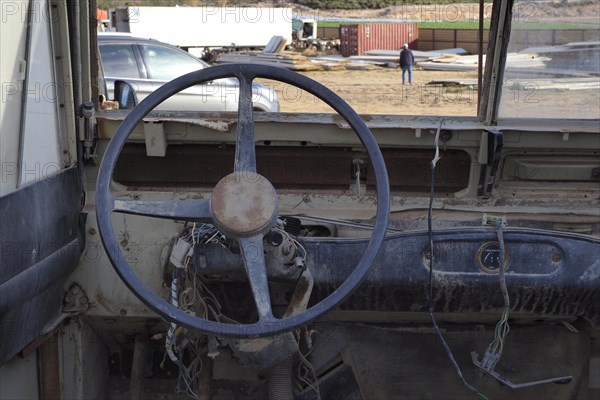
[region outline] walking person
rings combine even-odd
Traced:
[[[409,84],[412,84],[412,66],[414,63],[414,57],[412,51],[408,48],[408,44],[405,43],[402,48],[402,50],[400,54],[400,58],[399,62],[402,69],[402,84],[405,85],[405,75],[408,70],[408,78]]]

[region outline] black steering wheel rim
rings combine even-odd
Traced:
[[[291,330],[309,323],[345,300],[362,281],[375,258],[384,239],[387,229],[390,201],[388,176],[382,154],[372,133],[357,113],[335,93],[323,85],[309,78],[282,68],[263,65],[245,64],[229,64],[196,71],[182,76],[162,86],[147,97],[135,107],[123,121],[107,146],[101,163],[98,175],[96,199],[96,213],[99,233],[110,262],[121,279],[136,296],[151,309],[171,322],[206,333],[226,337],[249,338],[273,335]],[[170,304],[153,292],[146,284],[141,281],[133,269],[126,261],[113,230],[110,215],[117,210],[115,206],[117,200],[110,193],[111,178],[119,155],[127,139],[134,129],[150,111],[169,97],[187,88],[200,83],[229,77],[234,77],[251,81],[257,77],[271,79],[296,86],[316,96],[329,105],[346,121],[359,137],[367,152],[375,174],[377,198],[377,207],[372,235],[360,260],[352,272],[340,286],[326,298],[304,311],[288,318],[269,321],[262,321],[252,324],[229,324],[202,319],[191,315]]]

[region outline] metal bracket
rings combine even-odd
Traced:
[[[83,312],[89,309],[89,299],[86,294],[81,287],[77,284],[73,284],[65,294],[63,301],[62,313],[70,314]]]
[[[355,179],[355,186],[354,190],[357,197],[360,198],[361,196],[361,181],[366,178],[366,164],[364,159],[360,158],[354,158],[352,162],[353,165],[352,170],[352,178]]]
[[[42,335],[50,334],[52,332],[64,321],[68,318],[79,314],[88,310],[90,306],[89,299],[84,291],[78,284],[75,283],[70,286],[69,290],[64,293],[63,304],[60,314],[43,328]]]
[[[495,215],[484,213],[482,217],[482,226],[496,226],[501,225],[504,227],[508,225],[507,220],[505,215],[499,216],[500,215]]]
[[[499,360],[499,354],[492,354],[487,351],[481,362],[478,359],[478,353],[474,351],[471,354],[473,364],[483,371],[485,373],[493,377],[501,383],[513,389],[519,389],[551,383],[560,384],[565,384],[571,382],[573,376],[566,376],[547,379],[516,384],[512,382],[494,370],[496,364]]]
[[[504,139],[502,131],[488,130],[484,130],[487,134],[487,149],[480,148],[480,151],[487,151],[486,163],[482,165],[479,186],[478,195],[486,199],[490,197],[497,180],[497,177],[503,149]],[[487,166],[492,166],[487,174]]]
[[[164,126],[162,122],[143,122],[144,131],[144,135],[146,148],[146,155],[150,157],[165,157],[168,144],[166,139],[166,135],[164,130]]]
[[[94,165],[97,157],[95,153],[97,135],[96,134],[96,122],[94,104],[90,101],[85,101],[82,106],[82,113],[84,120],[84,136],[83,140],[84,154],[84,161]]]

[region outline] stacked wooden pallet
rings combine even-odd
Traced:
[[[358,60],[363,60],[370,62],[390,63],[399,61],[400,50],[371,50],[366,52],[365,51],[365,56],[352,56],[353,59]],[[453,48],[452,49],[448,49],[433,51],[424,51],[412,50],[416,63],[434,60],[442,58],[446,55],[463,55],[468,54],[463,48]]]
[[[535,80],[525,79],[521,80],[512,78],[509,82],[512,90],[527,90],[531,91],[548,90],[565,90],[569,91],[590,90],[600,91],[600,79],[592,77],[571,77],[567,78],[536,78]],[[451,79],[433,80],[427,83],[427,85],[450,87],[458,87],[463,86],[472,88],[477,86],[477,79]]]
[[[296,71],[335,71],[348,69],[353,70],[370,70],[378,67],[362,62],[356,62],[350,59],[338,57],[307,57],[299,53],[287,52],[283,52],[278,54],[259,52],[247,52],[243,53],[232,53],[222,54],[216,61],[217,64],[235,63],[245,63],[276,66]]]
[[[312,71],[325,69],[320,65],[312,61],[313,60],[298,53],[289,53],[287,52],[278,54],[259,52],[248,52],[244,53],[229,53],[220,55],[216,61],[217,64],[236,63],[245,63],[267,65],[281,67],[297,71]]]
[[[426,70],[461,71],[472,71],[477,69],[478,63],[478,55],[469,55],[443,54],[442,56],[433,60],[420,62],[416,65]],[[545,68],[545,62],[550,58],[540,56],[536,54],[522,53],[508,53],[506,60],[506,68]],[[483,64],[485,65],[486,58],[484,54],[483,59]]]

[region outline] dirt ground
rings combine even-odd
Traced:
[[[305,72],[305,75],[318,81],[334,91],[350,104],[358,113],[369,114],[475,116],[477,112],[477,86],[446,87],[426,85],[433,80],[462,79],[472,81],[477,79],[477,72],[439,71],[424,71],[417,68],[413,72],[413,85],[402,85],[400,68],[381,68],[370,71],[360,71],[356,70]],[[594,89],[586,90],[537,90],[543,84],[534,78],[527,82],[525,88],[514,90],[509,84],[505,85],[500,113],[508,117],[530,117],[581,118],[600,117],[600,91]],[[441,21],[473,21],[478,19],[478,5],[474,3],[462,4],[452,4],[415,6],[411,5],[395,6],[377,10],[314,10],[303,8],[296,10],[306,16],[324,17],[331,16],[346,18],[392,18],[402,20]],[[518,22],[567,21],[582,21],[590,18],[596,21],[600,12],[600,2],[583,0],[561,1],[540,1],[518,0],[513,11],[513,19]],[[269,83],[278,91],[282,112],[332,112],[331,108],[313,96],[301,91],[294,87],[277,82]],[[491,4],[485,4],[485,19],[490,20]]]
[[[413,85],[402,85],[401,70],[397,68],[381,68],[369,71],[359,71],[355,70],[306,72],[304,74],[331,89],[347,102],[360,114],[426,115],[447,116],[477,116],[477,86],[446,87],[426,85],[433,80],[458,79],[472,82],[477,80],[477,72],[437,71],[413,70]],[[503,89],[500,113],[503,117],[537,118],[600,118],[600,91],[592,88],[588,90],[539,90],[538,87],[543,84],[543,80],[532,79],[520,84],[525,86],[517,90],[512,87],[509,79]],[[274,87],[278,94],[282,112],[307,112],[332,113],[332,109],[320,100],[296,87],[278,82],[259,80],[263,83]]]
[[[429,81],[444,79],[477,79],[477,72],[422,71],[417,69],[413,70],[413,85],[402,85],[401,70],[396,68],[381,68],[376,70],[364,71],[354,70],[307,72],[303,74],[330,88],[351,105],[357,112],[365,114],[445,115],[452,116],[475,116],[477,111],[477,87],[453,88],[426,85]],[[261,81],[268,85],[272,85],[278,93],[282,112],[332,112],[330,107],[313,96],[294,87],[280,83]]]

